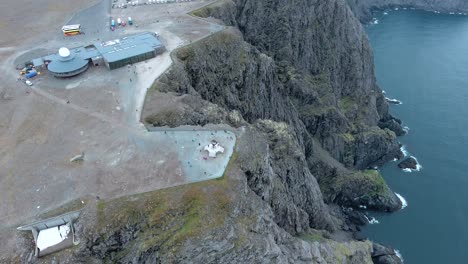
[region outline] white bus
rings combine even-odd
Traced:
[[[81,31],[81,26],[80,24],[77,24],[73,25],[66,25],[62,27],[62,30],[65,35],[75,35],[80,33]]]

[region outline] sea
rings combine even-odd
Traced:
[[[363,229],[363,234],[372,240],[395,248],[402,256],[405,263],[439,264],[444,263],[468,263],[468,16],[461,14],[448,14],[399,8],[376,13],[373,23],[365,26],[374,52],[376,77],[379,85],[387,97],[400,100],[403,104],[391,106],[391,113],[402,120],[404,125],[409,128],[409,133],[399,139],[408,155],[416,157],[422,167],[419,171],[406,172],[397,168],[397,162],[390,162],[380,169],[389,186],[407,202],[407,207],[397,212],[390,214],[369,212],[379,223],[370,224]]]

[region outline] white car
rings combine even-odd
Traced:
[[[32,86],[33,84],[31,81],[27,80],[25,82],[28,86]]]

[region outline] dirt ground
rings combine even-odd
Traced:
[[[142,6],[125,9],[108,9],[93,0],[68,0],[18,1],[6,0],[0,2],[0,17],[7,19],[0,21],[0,68],[2,72],[0,79],[0,170],[0,239],[10,234],[15,227],[32,220],[37,215],[75,199],[87,195],[108,198],[152,190],[221,176],[230,158],[235,142],[235,135],[229,132],[203,131],[193,132],[193,128],[171,131],[147,132],[140,122],[140,114],[147,90],[154,80],[171,66],[170,52],[174,49],[223,29],[220,25],[190,17],[187,12],[212,2],[203,0],[173,4]],[[46,71],[33,80],[34,85],[30,87],[17,80],[18,74],[15,64],[20,56],[26,58],[40,51],[52,51],[64,46],[71,47],[89,44],[104,37],[117,38],[123,35],[143,31],[158,32],[168,51],[153,59],[111,71],[103,66],[93,67],[81,75],[66,79],[58,79],[48,75]],[[96,28],[87,28],[89,33],[68,39],[61,36],[60,27],[71,19],[77,23],[88,16],[99,16]],[[212,138],[226,146],[226,152],[216,159],[204,159],[200,148],[209,143]],[[136,24],[131,27],[119,28],[113,33],[108,28],[108,21],[111,16],[132,17]],[[0,246],[0,255],[16,246],[13,238]],[[84,151],[85,157],[83,162],[71,163],[70,158]],[[87,12],[72,15],[82,9]]]

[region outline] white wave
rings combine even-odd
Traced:
[[[372,217],[370,217],[370,218],[365,215],[364,215],[367,220],[369,224],[379,224],[379,222],[376,218]]]
[[[401,101],[397,99],[393,99],[388,97],[385,97],[385,100],[389,103],[400,105],[403,103]]]
[[[403,10],[407,10],[407,8],[403,8]]]
[[[410,129],[408,126],[404,126],[403,129],[404,132],[405,130],[405,133],[409,133]]]
[[[384,90],[382,90],[382,94],[386,94],[386,91]]]
[[[404,197],[399,194],[395,192],[395,195],[398,197],[402,204],[402,208],[400,209],[403,209],[408,206],[407,202]]]
[[[458,13],[458,15],[462,15],[462,13]]]
[[[399,8],[394,8],[394,10],[399,10]]]
[[[398,160],[399,159],[395,158],[392,160],[394,162]]]
[[[416,157],[412,156],[411,157],[415,159],[417,163],[415,171],[420,171],[422,169],[422,165],[420,164]]]
[[[400,250],[394,249],[395,255],[400,259],[402,263],[404,262],[403,258],[400,252],[398,251]]]
[[[404,168],[403,171],[406,172],[411,172],[413,171],[409,168]]]
[[[403,153],[404,157],[407,157],[409,154],[407,150],[406,151],[406,147],[404,144],[400,149],[401,152]]]
[[[385,12],[382,14],[387,15],[388,15],[388,12]]]
[[[452,15],[456,14],[453,12],[448,13],[451,15]]]

